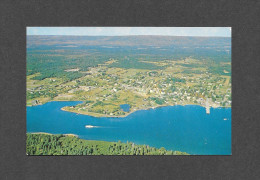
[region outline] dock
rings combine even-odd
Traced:
[[[210,114],[210,106],[207,98],[205,105],[207,115],[208,114]]]
[[[210,107],[208,107],[210,106],[206,107],[206,113],[209,114],[210,114]]]

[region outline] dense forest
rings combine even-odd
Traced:
[[[157,148],[151,147],[147,145],[137,145],[131,142],[123,143],[119,141],[115,142],[93,141],[80,139],[75,136],[60,135],[40,134],[35,134],[27,133],[26,150],[27,155],[188,155],[187,153],[178,151],[167,151],[163,147],[159,149]]]

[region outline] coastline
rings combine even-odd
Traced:
[[[115,117],[113,118],[125,117],[136,111],[137,111],[137,110],[129,112],[130,113],[125,113],[125,115],[114,116],[113,114],[113,116],[105,114],[101,114],[93,112],[82,112],[74,110],[68,110],[64,108],[69,106],[64,106],[66,107],[62,107],[61,110],[64,111],[78,114],[91,116],[94,117]],[[140,110],[142,109],[137,109]]]
[[[36,105],[28,105],[26,100],[26,108],[27,106],[30,107],[37,106],[47,104],[45,103],[54,102],[76,102],[80,101],[81,102],[85,102],[82,100],[51,100],[49,101],[43,102]]]
[[[34,134],[38,134],[51,135],[58,135],[56,134],[49,133],[43,132],[35,132],[31,133],[27,132],[25,133]],[[74,134],[63,134],[61,135],[72,137],[78,137],[78,135]]]
[[[94,141],[92,142],[96,141],[103,142],[107,142],[116,143],[116,141],[109,141],[95,140],[89,140],[80,138],[78,135],[69,133],[70,134],[56,134],[52,133],[40,132],[32,132],[34,133],[30,132],[26,132],[26,134],[36,134],[51,135],[61,135],[71,137],[75,137],[83,140],[90,141]]]
[[[74,110],[68,110],[64,108],[67,107],[69,106],[62,107],[61,110],[69,112],[78,114],[91,116],[94,117],[108,117],[115,118],[126,117],[131,114],[137,111],[142,110],[156,109],[157,108],[171,106],[184,106],[195,105],[200,106],[206,108],[205,106],[197,104],[172,104],[167,105],[159,105],[155,107],[144,108],[142,109],[138,109],[131,111],[130,112],[125,114],[125,115],[114,116],[113,114],[113,116],[105,114],[101,114],[92,112],[82,112]],[[211,106],[211,108],[232,108],[230,107],[214,106],[215,107]]]
[[[125,115],[117,115],[119,116],[113,115],[103,114],[92,112],[85,112],[74,110],[68,109],[64,109],[69,106],[65,106],[60,109],[63,111],[79,114],[82,115],[86,115],[94,117],[106,117],[117,118],[126,117],[131,114],[137,111],[142,110],[156,109],[157,108],[169,106],[182,106],[195,105],[200,106],[206,108],[206,106],[199,104],[168,104],[166,105],[159,105],[157,106],[144,108],[140,109],[136,109],[129,112],[125,112]],[[33,105],[27,105],[25,106],[31,107],[36,106],[43,105],[49,102],[74,102],[78,101],[83,102],[82,100],[71,100],[73,101],[67,100],[51,100],[53,101],[48,101],[41,104]],[[210,106],[210,108],[231,108],[231,105],[230,107],[216,106]],[[81,104],[80,102],[79,104]]]

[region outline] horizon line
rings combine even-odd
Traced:
[[[232,35],[231,37],[227,36],[195,36],[197,35],[192,36],[186,35],[188,36],[183,35],[177,36],[179,35],[48,35],[50,34],[42,35],[43,34],[35,35],[26,34],[26,36],[73,36],[84,37],[82,36],[86,37],[84,36],[91,37],[118,37],[133,36],[158,36],[173,37],[207,37],[222,38],[232,38]]]

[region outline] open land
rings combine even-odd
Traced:
[[[80,49],[70,45],[74,42],[64,43],[70,47],[57,46],[53,47],[53,44],[39,48],[35,40],[41,44],[48,43],[36,37],[29,44],[31,48],[27,52],[27,106],[42,104],[51,101],[83,101],[83,103],[75,106],[63,107],[62,110],[98,117],[124,117],[135,111],[143,109],[155,108],[161,106],[184,105],[191,104],[205,106],[207,104],[212,107],[231,107],[231,58],[229,52],[222,45],[215,47],[207,46],[197,47],[204,56],[193,55],[197,53],[188,51],[186,46],[176,52],[164,45],[153,47],[146,45],[135,47],[125,47],[125,45],[120,44],[115,47],[110,44],[105,47],[86,47]],[[120,107],[121,104],[129,104],[131,108],[129,112],[124,112]],[[228,43],[225,39],[222,44]],[[177,54],[179,56],[174,56],[170,53]]]

